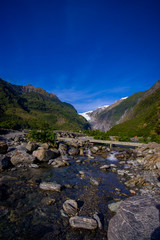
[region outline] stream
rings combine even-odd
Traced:
[[[19,168],[5,171],[0,174],[0,184],[2,195],[0,205],[0,212],[6,213],[0,215],[0,239],[15,240],[26,240],[30,239],[39,240],[47,240],[51,239],[70,240],[92,239],[103,240],[107,239],[107,231],[108,223],[113,214],[108,208],[108,204],[117,201],[122,200],[131,195],[130,194],[129,190],[121,183],[118,175],[110,170],[104,171],[100,170],[100,166],[107,164],[114,164],[119,167],[119,162],[115,156],[116,152],[112,152],[106,159],[96,155],[95,158],[91,159],[84,157],[79,157],[70,158],[69,162],[69,166],[61,168],[54,168],[47,164],[41,164],[41,167],[36,169],[34,168]],[[79,206],[79,216],[88,216],[93,217],[93,213],[98,213],[104,229],[96,229],[95,231],[83,230],[75,230],[71,228],[68,222],[68,217],[65,216],[62,210],[62,204],[68,199],[73,199],[77,201]],[[61,192],[46,191],[39,189],[39,184],[44,181],[47,182],[55,182],[60,184],[63,186]],[[96,185],[94,180],[99,183]]]

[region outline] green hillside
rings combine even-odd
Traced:
[[[118,120],[119,122],[120,118],[127,112],[128,114],[137,103],[140,98],[146,93],[144,92],[139,92],[137,93],[136,93],[124,100],[118,105],[109,110],[107,109],[103,111],[97,116],[98,120],[106,119],[104,120],[109,121],[111,121],[113,126],[114,125],[115,125]]]
[[[44,90],[40,88],[34,87],[30,85],[22,86],[13,85],[1,79],[0,80],[0,128],[10,128],[14,129],[25,128],[38,128],[42,125],[46,124],[51,127],[55,129],[72,130],[80,130],[87,129],[89,125],[88,123],[82,116],[78,115],[76,111],[73,106],[67,103],[62,102],[53,94],[49,93]]]
[[[154,91],[150,91],[148,96],[146,93],[146,97],[145,97],[134,107],[132,111],[128,117],[129,120],[126,121],[113,127],[107,134],[111,135],[120,136],[127,136],[131,137],[138,136],[142,136],[146,137],[150,136],[153,138],[159,138],[160,132],[160,87]],[[160,84],[160,80],[156,83]]]

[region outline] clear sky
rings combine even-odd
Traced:
[[[34,86],[40,87],[57,95],[63,101],[69,102],[74,105],[78,112],[88,111],[100,106],[110,104],[123,97],[129,96],[135,92],[145,90],[151,87],[156,81],[160,79],[160,0],[0,0],[0,77],[5,80],[18,85],[32,84]]]

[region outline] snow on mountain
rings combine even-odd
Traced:
[[[99,107],[92,111],[88,111],[83,113],[79,113],[79,115],[82,115],[87,121],[91,121],[91,114],[96,111],[100,112],[101,111],[108,107],[110,105],[106,105]]]
[[[123,100],[127,99],[129,97],[123,97],[125,98],[120,98]]]
[[[109,107],[111,107],[120,102],[123,100],[127,99],[129,97],[123,97],[125,98],[121,98],[121,99],[116,101],[114,104],[110,105],[105,105],[97,108],[92,111],[88,111],[83,113],[79,113],[79,115],[82,115],[86,120],[90,122],[95,121],[96,115],[100,113],[102,111]]]
[[[90,119],[92,118],[88,115],[94,111],[87,111],[89,112],[79,113],[79,115],[81,115],[88,121],[92,120]]]

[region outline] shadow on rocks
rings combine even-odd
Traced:
[[[159,227],[155,229],[153,233],[151,235],[151,240],[160,240],[160,225]],[[160,221],[160,204],[159,204],[157,205],[156,206],[156,207],[159,211],[159,223]],[[159,178],[158,180],[160,180]]]

